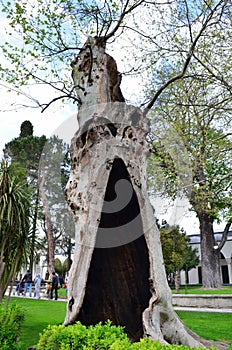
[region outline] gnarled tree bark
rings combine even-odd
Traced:
[[[141,110],[125,103],[120,88],[120,77],[114,59],[105,52],[104,41],[99,38],[89,40],[72,64],[74,82],[80,103],[78,113],[79,129],[73,138],[71,147],[72,167],[66,191],[67,200],[75,219],[76,248],[70,274],[67,311],[65,325],[71,324],[78,320],[87,325],[110,319],[113,323],[123,325],[131,340],[136,341],[144,335],[165,343],[185,344],[191,347],[208,346],[213,344],[200,338],[185,327],[173,309],[171,292],[166,279],[159,233],[155,220],[154,213],[147,194],[146,179],[147,158],[150,152],[146,139],[149,128],[148,123]]]

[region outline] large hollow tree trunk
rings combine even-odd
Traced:
[[[120,78],[115,61],[105,53],[103,42],[98,39],[87,42],[73,63],[73,77],[80,103],[78,113],[79,129],[73,138],[71,147],[72,167],[66,191],[67,200],[75,219],[75,234],[76,246],[70,273],[68,293],[68,301],[65,325],[71,324],[79,320],[86,325],[109,319],[115,324],[123,325],[131,341],[137,341],[143,335],[159,340],[164,343],[184,344],[193,347],[212,344],[201,339],[185,327],[173,309],[171,292],[166,279],[159,233],[152,208],[148,197],[146,185],[146,170],[149,151],[146,136],[149,130],[147,121],[139,109],[125,104],[119,87]]]
[[[206,214],[200,213],[198,216],[200,224],[201,249],[201,254],[202,278],[202,287],[205,289],[211,289],[220,288],[222,284],[221,270],[220,265],[220,251],[217,246],[215,241],[214,234],[212,219]]]

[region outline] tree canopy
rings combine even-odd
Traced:
[[[225,243],[232,220],[231,212],[232,188],[232,169],[231,158],[232,154],[231,105],[231,94],[225,86],[218,86],[216,81],[205,77],[205,72],[198,66],[188,68],[192,75],[186,77],[181,81],[176,82],[175,86],[170,86],[157,101],[153,117],[155,127],[153,129],[151,135],[152,148],[154,155],[149,166],[151,186],[155,192],[160,191],[163,195],[167,194],[172,198],[184,196],[188,198],[192,210],[194,210],[200,222],[202,267],[203,271],[203,283],[206,288],[214,288],[220,286],[221,282],[219,256],[218,253]],[[213,226],[214,222],[218,222],[225,222],[224,234],[216,252]],[[218,261],[217,275],[207,270]]]
[[[40,0],[36,3],[22,0],[16,2],[8,0],[1,0],[2,7],[5,17],[7,35],[0,45],[5,58],[1,64],[0,69],[2,79],[13,85],[13,89],[22,89],[22,85],[45,84],[49,86],[48,91],[55,93],[50,100],[39,101],[36,96],[29,96],[33,106],[40,106],[44,111],[53,101],[68,99],[78,102],[70,77],[69,68],[71,60],[89,36],[96,36],[108,44],[109,49],[122,50],[121,59],[127,57],[124,63],[124,74],[140,74],[145,72],[146,78],[155,73],[154,92],[148,103],[144,102],[145,112],[150,110],[159,96],[167,87],[187,74],[190,63],[199,64],[210,77],[214,77],[221,85],[229,87],[229,76],[223,73],[222,68],[226,66],[229,59],[225,60],[225,55],[230,57],[231,53],[227,44],[231,37],[231,2],[225,0],[206,2],[202,0],[187,1],[183,0],[179,1],[171,0],[166,3],[152,2],[143,0],[97,1],[88,1],[54,0],[47,2]]]
[[[183,270],[187,273],[189,271],[193,268],[196,267],[199,262],[199,260],[196,249],[194,249],[189,245],[190,239],[186,234],[186,232],[177,225],[173,226],[168,225],[167,222],[162,222],[160,229],[161,241],[165,267],[169,283],[175,282],[176,292],[179,293],[180,283],[180,271]]]

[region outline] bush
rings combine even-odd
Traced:
[[[17,350],[21,349],[21,346],[19,341],[20,337],[19,338],[20,334],[21,327],[24,317],[24,313],[22,309],[18,306],[16,305],[12,305],[6,308],[5,306],[1,305],[0,306],[0,349],[3,350]]]
[[[46,329],[40,335],[40,339],[36,349],[41,350],[75,350],[79,349],[88,350],[100,348],[98,349],[110,349],[110,347],[114,342],[123,340],[127,340],[127,335],[123,332],[123,328],[119,326],[112,326],[110,321],[103,325],[101,322],[94,326],[87,327],[78,322],[76,324],[66,327],[62,325],[56,326],[50,326]]]
[[[140,342],[135,343],[131,343],[124,332],[123,327],[111,325],[109,320],[104,326],[101,322],[94,326],[87,327],[78,322],[76,324],[66,327],[62,325],[56,326],[50,326],[40,334],[40,339],[36,349],[39,350],[94,350],[98,349],[105,350],[189,350],[188,346],[174,345],[164,345],[157,341],[153,341],[147,338],[141,339]]]

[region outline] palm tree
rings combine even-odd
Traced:
[[[15,165],[13,164],[10,165],[3,159],[0,164],[0,282],[1,280],[0,289],[0,301],[1,303],[8,285],[15,275],[20,269],[23,263],[26,259],[28,244],[29,240],[28,239],[29,223],[30,219],[29,215],[30,203],[30,194],[24,172]]]

